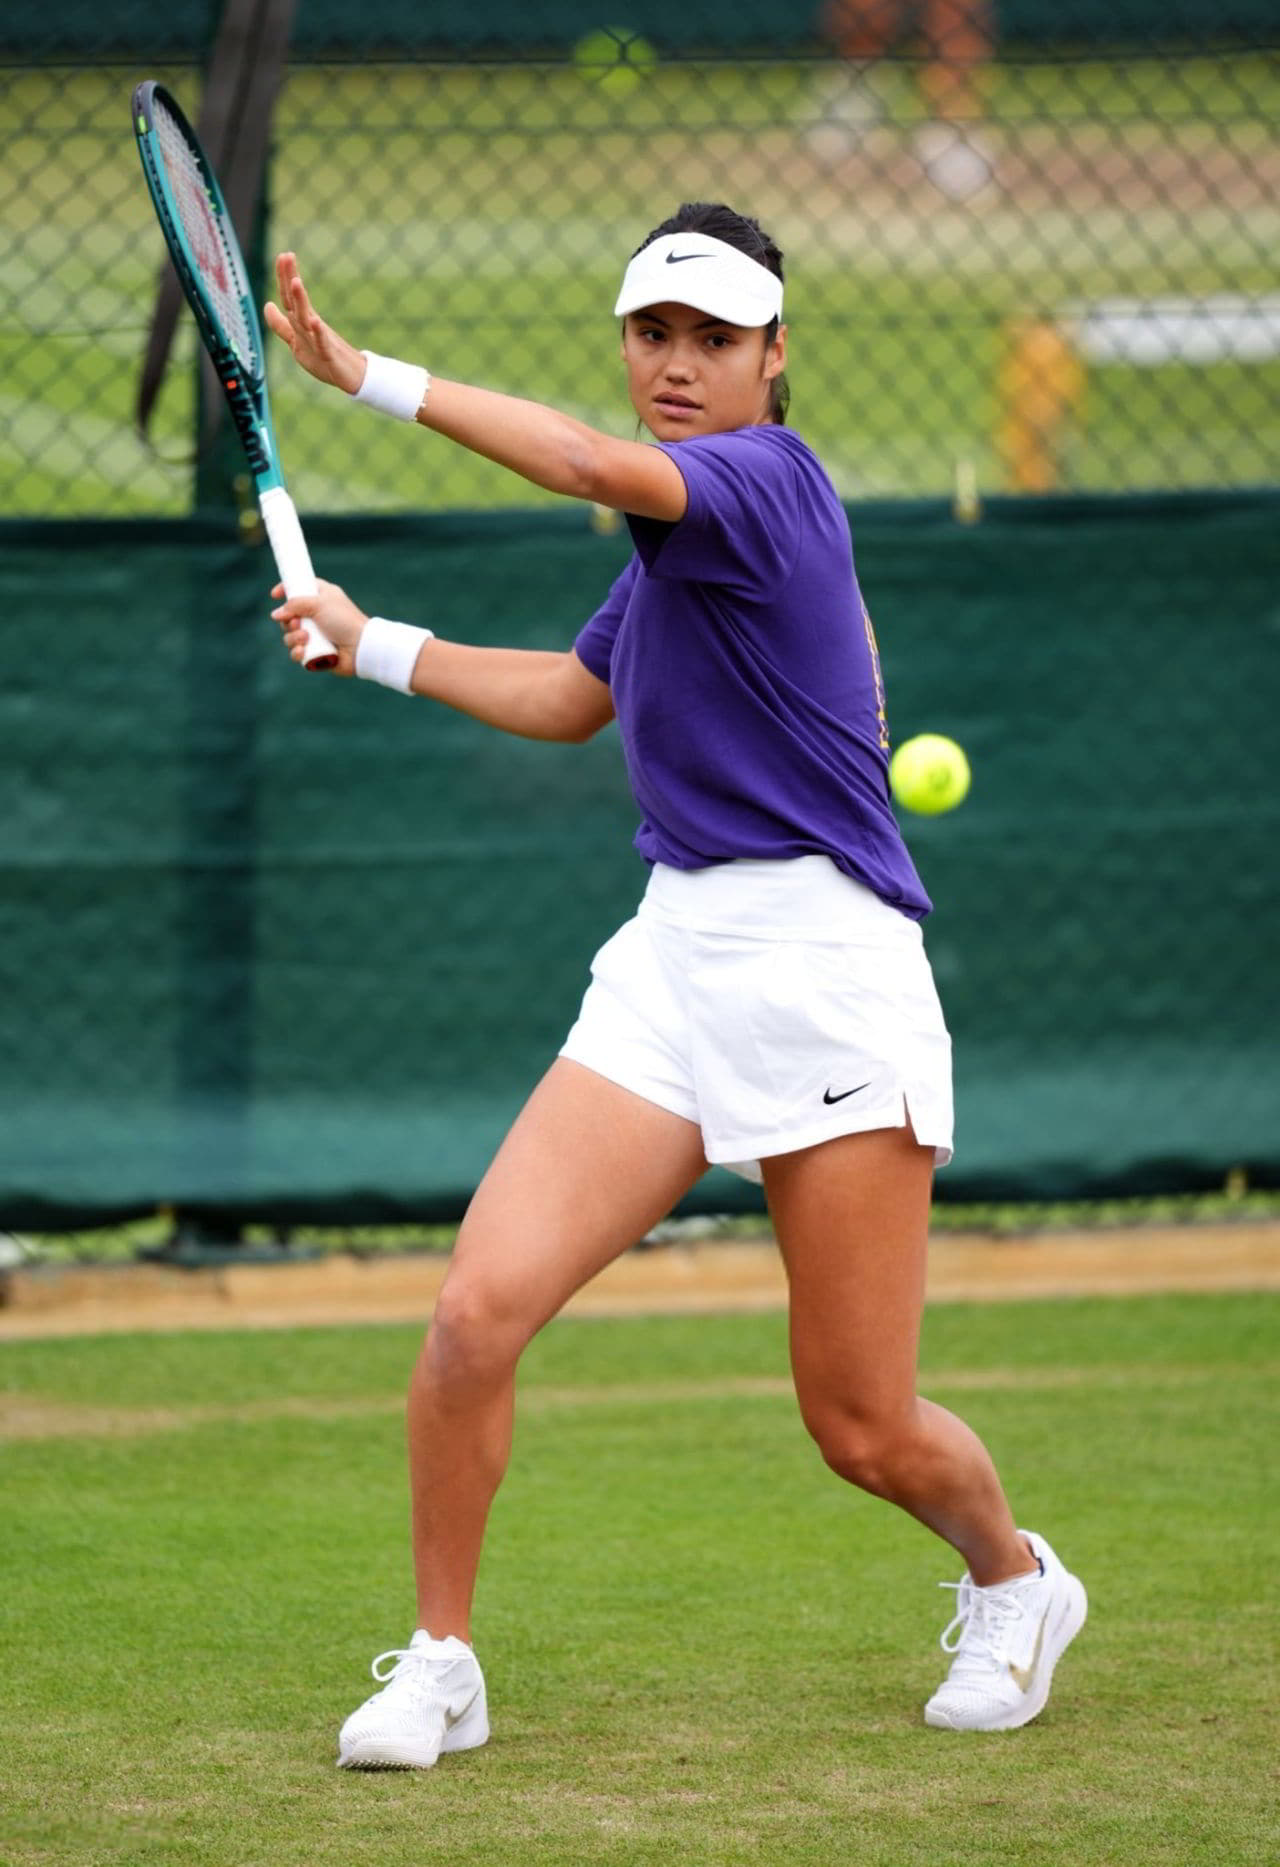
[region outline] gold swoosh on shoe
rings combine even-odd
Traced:
[[[455,1712],[446,1707],[444,1715],[444,1726],[446,1733],[454,1728],[467,1714],[472,1708],[480,1696],[480,1689],[478,1686],[459,1711]]]
[[[1030,1691],[1040,1659],[1048,1610],[1046,1609],[1038,1630],[1035,1644],[1029,1666],[1024,1669],[1010,1662],[1009,1667],[1010,1674],[1024,1695]]]

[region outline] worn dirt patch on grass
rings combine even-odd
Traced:
[[[0,1273],[0,1340],[84,1334],[427,1321],[448,1266],[443,1253],[403,1253],[361,1258],[342,1253],[295,1263],[247,1263],[192,1269],[158,1263],[25,1267]],[[997,1240],[984,1235],[942,1234],[929,1247],[929,1301],[936,1302],[1231,1289],[1280,1289],[1280,1222],[1264,1221],[1221,1225],[1180,1225],[1021,1235]],[[704,1313],[781,1309],[787,1302],[786,1280],[776,1245],[765,1239],[673,1245],[627,1252],[570,1300],[565,1313],[576,1315]]]

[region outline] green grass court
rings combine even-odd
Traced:
[[[991,1444],[1024,1521],[1045,1531],[1091,1589],[1092,1620],[1064,1662],[1047,1714],[1022,1733],[968,1740],[924,1729],[919,1708],[939,1677],[953,1561],[924,1531],[830,1478],[803,1434],[788,1387],[781,1315],[553,1324],[527,1356],[515,1461],[495,1514],[475,1629],[495,1712],[492,1746],[421,1776],[348,1776],[333,1769],[335,1727],[363,1694],[373,1653],[408,1636],[400,1398],[417,1332],[396,1327],[9,1344],[0,1365],[6,1507],[0,1520],[5,1616],[0,1857],[8,1867],[395,1867],[422,1862],[790,1867],[792,1863],[957,1867],[997,1861],[1066,1867],[1244,1867],[1274,1859],[1275,1590],[1272,1569],[1276,1298],[1254,1294],[935,1308],[927,1315],[923,1391],[957,1406]]]
[[[845,498],[947,493],[957,459],[973,460],[984,488],[998,488],[996,381],[1006,319],[1107,296],[1273,290],[1280,207],[1265,181],[1280,103],[1275,62],[1245,57],[996,66],[989,115],[1023,164],[1020,184],[976,214],[938,202],[887,158],[886,181],[868,194],[861,171],[826,170],[806,152],[817,71],[804,65],[664,66],[621,97],[590,85],[570,68],[326,67],[293,71],[280,97],[269,246],[298,249],[322,311],[367,347],[423,356],[434,369],[551,401],[610,431],[632,433],[607,311],[628,244],[682,197],[729,195],[776,227],[790,260],[795,425],[818,447]],[[190,505],[191,335],[180,343],[155,430],[161,457],[147,451],[132,430],[132,398],[161,251],[125,119],[135,71],[17,73],[8,87],[0,283],[8,304],[0,326],[0,480],[8,513],[55,516],[183,512]],[[1141,370],[1119,365],[1093,370],[1069,456],[1069,484],[1078,489],[1266,482],[1280,446],[1280,361]],[[352,425],[331,396],[277,362],[272,387],[285,467],[303,510],[380,510],[528,505],[540,495],[471,455],[373,424]],[[1188,178],[1158,201],[1105,182],[1106,164],[1119,155],[1166,165],[1174,148]],[[887,65],[878,76],[888,122],[908,136],[920,102],[905,70]],[[1052,179],[1063,150],[1081,152],[1103,180]],[[157,71],[195,109],[193,74]],[[1043,163],[1050,194],[1036,193],[1034,163]]]

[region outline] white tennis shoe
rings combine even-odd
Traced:
[[[472,1649],[455,1636],[437,1642],[425,1629],[414,1632],[409,1647],[380,1654],[372,1664],[372,1675],[384,1685],[347,1719],[339,1734],[338,1767],[352,1769],[424,1769],[432,1767],[441,1753],[482,1746],[490,1736],[483,1676]]]
[[[1041,1571],[985,1587],[976,1587],[967,1572],[958,1584],[940,1584],[958,1590],[957,1612],[941,1638],[942,1650],[955,1655],[948,1677],[925,1706],[925,1723],[941,1729],[991,1731],[1018,1728],[1038,1715],[1048,1699],[1054,1669],[1063,1652],[1084,1624],[1087,1612],[1087,1593],[1078,1578],[1068,1572],[1043,1538],[1021,1530],[1039,1563]]]

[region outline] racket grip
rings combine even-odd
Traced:
[[[314,594],[318,586],[293,500],[283,486],[276,486],[259,493],[259,507],[280,578],[288,597]],[[337,650],[315,623],[305,617],[301,623],[307,639],[302,664],[306,669],[323,670],[336,666]]]

